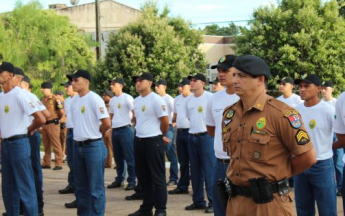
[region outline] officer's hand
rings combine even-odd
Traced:
[[[42,133],[42,128],[41,126],[38,130],[39,133]]]
[[[169,144],[171,141],[168,137],[164,136],[163,135],[163,140],[165,145]]]
[[[106,137],[110,136],[112,129],[107,129],[109,130],[105,131],[104,136],[105,137]]]

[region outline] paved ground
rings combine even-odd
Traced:
[[[73,195],[62,195],[57,192],[59,189],[63,189],[67,184],[67,178],[68,168],[65,164],[62,171],[43,170],[44,177],[45,203],[44,211],[46,216],[69,216],[76,215],[76,209],[67,209],[63,206],[65,202],[69,202],[74,200]],[[106,205],[106,215],[110,215],[123,216],[136,211],[141,203],[141,201],[126,201],[124,197],[132,194],[134,191],[126,191],[122,188],[115,189],[106,189],[107,204]],[[168,200],[167,213],[171,216],[182,216],[205,215],[213,215],[211,214],[206,214],[202,211],[184,211],[184,206],[191,204],[192,200],[191,194],[188,195],[169,195]],[[115,169],[106,169],[105,176],[105,184],[108,185],[113,181],[115,173]],[[341,198],[337,197],[338,205],[338,216],[343,215],[342,202]],[[1,193],[0,196],[0,213],[4,211]],[[176,187],[172,186],[167,188],[170,190]]]

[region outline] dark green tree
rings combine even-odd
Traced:
[[[240,35],[241,31],[243,27],[237,26],[233,23],[231,23],[227,26],[221,27],[219,25],[215,24],[204,26],[206,27],[202,30],[204,34],[209,35],[229,36],[236,36]]]
[[[281,0],[278,6],[267,6],[256,9],[253,14],[253,19],[250,23],[250,29],[241,32],[243,35],[236,38],[236,48],[237,54],[253,54],[261,57],[267,61],[270,67],[274,78],[270,80],[271,85],[275,84],[275,80],[279,77],[289,76],[296,78],[306,73],[318,74],[322,80],[333,80],[336,84],[336,94],[345,89],[345,73],[344,69],[345,55],[345,21],[339,14],[339,7],[338,2],[334,0],[324,3],[320,0]]]

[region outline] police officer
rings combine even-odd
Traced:
[[[227,203],[227,216],[236,215],[293,215],[293,201],[291,197],[287,179],[293,175],[304,171],[316,162],[315,151],[298,112],[285,104],[265,94],[265,84],[270,76],[270,70],[265,61],[258,57],[250,55],[237,57],[234,63],[233,80],[235,92],[240,98],[238,102],[225,109],[222,122],[223,140],[224,149],[231,158],[227,173],[227,190],[230,197]]]
[[[138,181],[142,184],[143,196],[143,204],[141,205],[139,210],[129,215],[132,216],[153,215],[152,209],[155,205],[156,210],[154,216],[165,216],[166,214],[167,192],[165,170],[164,143],[169,143],[170,141],[167,137],[161,136],[168,131],[169,125],[169,121],[165,102],[160,96],[151,91],[151,87],[153,82],[153,76],[149,73],[144,72],[139,76],[133,77],[133,79],[136,83],[136,90],[141,95],[137,97],[134,102],[135,126],[136,131],[134,144],[135,164]]]
[[[75,194],[77,198],[77,215],[105,215],[105,202],[104,171],[104,165],[107,151],[103,141],[102,136],[108,136],[107,131],[111,129],[111,125],[108,113],[104,102],[100,96],[88,89],[91,81],[91,76],[87,70],[78,70],[74,74],[68,75],[67,78],[72,81],[73,90],[79,94],[74,96],[73,102],[71,105],[71,113],[73,125],[73,139],[75,143],[73,151],[74,155],[75,183]]]
[[[37,200],[35,189],[35,185],[30,156],[30,143],[27,134],[32,135],[36,129],[45,123],[45,118],[32,101],[27,96],[23,90],[13,84],[14,68],[13,64],[6,62],[0,62],[0,83],[4,90],[0,95],[0,128],[2,140],[2,195],[7,215],[19,215],[19,206],[22,201],[24,215],[34,216],[38,215]],[[28,116],[35,117],[28,128]]]
[[[186,104],[186,115],[190,122],[188,147],[188,151],[190,160],[191,176],[193,195],[193,203],[190,205],[185,207],[185,210],[197,210],[204,209],[205,213],[213,213],[212,194],[213,175],[212,171],[216,161],[214,149],[214,139],[207,132],[205,118],[207,108],[207,104],[213,93],[203,90],[207,79],[203,74],[198,73],[198,74],[189,77],[191,82],[191,88],[194,94],[190,96]],[[209,203],[207,207],[204,197],[204,181],[205,183],[207,196]]]
[[[67,132],[66,137],[66,149],[67,163],[70,170],[68,174],[68,184],[65,188],[58,191],[61,194],[67,194],[74,193],[75,191],[75,183],[74,178],[75,174],[74,163],[74,158],[73,147],[75,143],[73,139],[73,130],[72,113],[71,106],[73,102],[74,99],[76,98],[77,92],[74,92],[72,87],[72,83],[73,82],[69,81],[68,82],[60,84],[60,85],[64,86],[65,91],[68,96],[65,100],[64,102],[64,106],[66,117],[66,128]],[[68,208],[77,208],[77,200],[75,200],[69,203],[65,203],[65,207]]]
[[[52,92],[53,85],[49,82],[43,82],[41,85],[41,90],[44,96],[41,100],[50,113],[50,116],[42,127],[42,137],[44,145],[45,153],[42,164],[42,169],[50,168],[51,160],[51,147],[53,147],[55,156],[55,166],[53,170],[62,170],[62,165],[63,155],[60,140],[60,121],[62,117],[63,119],[64,113],[63,106],[62,102],[53,95]]]
[[[107,136],[103,138],[107,149],[107,157],[105,163],[105,168],[111,168],[112,164],[112,158],[113,156],[112,151],[113,153],[112,144],[112,136]],[[114,96],[114,94],[112,91],[105,89],[102,96],[103,99],[107,108],[108,114],[109,112],[109,105],[111,98],[115,97]],[[108,133],[112,134],[111,132]]]
[[[173,122],[176,123],[177,132],[176,139],[176,144],[178,156],[178,160],[180,164],[180,178],[176,188],[167,192],[170,194],[189,194],[188,190],[190,178],[190,167],[188,150],[189,130],[190,124],[189,120],[186,116],[186,103],[188,99],[191,94],[190,87],[190,80],[187,78],[183,78],[178,85],[178,89],[181,91],[180,95],[175,98],[174,103],[174,113]]]
[[[213,81],[210,81],[209,84],[212,84],[212,90],[213,92],[217,92],[222,90],[224,89],[224,85],[223,87],[220,82],[218,77],[215,77],[217,78]],[[211,69],[215,69],[214,65],[213,67],[212,65]]]
[[[172,124],[173,116],[174,99],[170,95],[166,93],[167,85],[167,81],[163,79],[159,79],[155,84],[155,89],[156,93],[160,95],[164,100],[166,104],[166,107],[169,119],[169,128],[168,133],[164,135],[171,141],[169,143],[165,145],[165,150],[167,158],[170,163],[170,172],[169,181],[167,182],[167,186],[177,185],[178,175],[178,165],[177,160],[176,151],[174,143],[174,129]]]
[[[64,157],[65,159],[66,151],[66,136],[67,132],[66,123],[66,115],[64,114],[62,118],[60,120],[60,141],[61,145],[62,153],[63,162],[65,162]],[[63,91],[59,90],[56,90],[54,93],[54,95],[59,101],[60,99],[61,105],[62,103],[64,108],[64,104],[65,98],[64,100],[64,95]]]
[[[238,101],[239,97],[235,93],[232,81],[233,76],[232,73],[232,65],[236,57],[235,55],[225,55],[220,58],[217,65],[212,66],[211,69],[217,69],[218,73],[218,78],[221,85],[227,87],[223,90],[221,90],[212,95],[208,102],[206,112],[206,122],[207,130],[210,136],[214,137],[214,147],[215,155],[217,159],[215,167],[213,169],[213,173],[214,179],[212,188],[213,188],[212,192],[214,212],[215,216],[225,216],[225,209],[221,201],[217,185],[217,180],[226,178],[226,171],[230,162],[229,156],[223,151],[222,132],[222,127],[221,123],[224,109],[228,106],[233,104]]]

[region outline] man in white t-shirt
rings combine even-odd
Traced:
[[[142,184],[143,196],[143,202],[138,211],[128,215],[131,216],[153,215],[152,208],[156,207],[155,216],[166,216],[167,190],[166,184],[164,148],[165,144],[171,142],[168,138],[162,135],[168,131],[169,127],[169,120],[166,105],[162,97],[151,91],[151,87],[153,83],[153,76],[149,73],[144,72],[139,76],[132,77],[135,83],[137,92],[140,94],[134,101],[135,130],[136,129],[134,145],[135,163],[136,173],[140,184]]]
[[[70,106],[73,125],[73,139],[75,143],[73,151],[74,155],[75,183],[75,193],[78,202],[77,209],[77,215],[105,215],[105,203],[106,199],[105,195],[104,178],[104,168],[107,151],[102,138],[102,137],[110,135],[106,132],[111,129],[111,124],[105,104],[101,97],[95,93],[89,90],[91,80],[91,76],[87,70],[78,70],[73,74],[66,76],[72,83],[73,90],[79,94],[74,96],[73,102]]]
[[[135,163],[134,156],[134,134],[132,128],[132,121],[134,105],[134,100],[132,96],[122,91],[125,84],[123,78],[115,78],[110,81],[110,85],[111,91],[116,95],[112,97],[109,103],[109,109],[110,117],[112,121],[112,143],[114,155],[114,159],[116,163],[116,169],[117,175],[114,182],[106,187],[110,188],[114,188],[121,187],[125,179],[126,173],[126,169],[125,163],[127,164],[127,168],[128,176],[127,180],[128,184],[125,190],[133,190],[136,185]]]
[[[214,81],[210,81],[209,84],[212,84],[212,90],[213,92],[217,92],[223,90],[224,88],[220,82],[218,76]],[[210,67],[213,69],[215,69],[215,66]]]
[[[74,156],[73,147],[75,143],[73,139],[73,125],[72,118],[71,114],[72,114],[71,106],[73,102],[73,100],[77,94],[78,93],[73,91],[72,82],[68,81],[65,83],[59,84],[63,86],[65,91],[68,96],[65,100],[64,102],[64,106],[66,118],[66,126],[67,130],[66,139],[66,148],[67,164],[70,170],[68,174],[68,184],[65,188],[58,191],[61,194],[67,194],[74,193],[75,191],[75,185],[74,181],[75,171],[73,164],[74,164]],[[69,203],[65,203],[65,207],[68,208],[77,208],[77,201],[75,198],[75,200]]]
[[[165,151],[167,158],[170,163],[170,173],[169,180],[167,184],[167,186],[177,185],[178,177],[178,165],[177,160],[176,151],[174,143],[174,129],[172,124],[173,118],[174,99],[170,95],[166,93],[167,85],[167,81],[163,79],[159,79],[155,84],[155,89],[156,93],[160,95],[164,100],[166,104],[166,107],[169,119],[169,129],[165,136],[169,138],[170,142],[169,143],[165,145]]]
[[[227,153],[223,151],[222,132],[222,124],[223,112],[226,107],[230,106],[238,101],[239,97],[235,93],[232,79],[233,75],[231,70],[236,57],[235,55],[226,55],[221,57],[217,65],[210,67],[213,69],[217,69],[219,81],[221,85],[225,87],[225,89],[217,92],[210,98],[207,105],[206,114],[206,122],[207,130],[210,136],[214,137],[214,147],[215,155],[217,159],[216,164],[213,170],[214,181],[213,182],[213,192],[212,196],[213,200],[214,216],[223,216],[226,214],[226,210],[223,205],[220,196],[217,184],[218,179],[225,179],[228,166],[230,162],[230,158]]]
[[[191,81],[191,88],[194,94],[189,97],[186,106],[186,115],[190,122],[188,151],[190,160],[191,176],[193,195],[193,203],[190,205],[185,207],[186,210],[195,210],[204,209],[206,213],[213,213],[212,196],[212,186],[214,177],[213,174],[213,168],[215,164],[214,140],[207,132],[205,118],[207,107],[207,103],[212,95],[213,94],[204,90],[206,79],[203,74],[198,74],[189,77]],[[206,186],[206,192],[209,203],[207,207],[204,197],[204,182]]]
[[[317,204],[319,215],[337,216],[336,197],[336,190],[335,183],[332,146],[333,144],[333,134],[332,129],[335,112],[334,107],[319,98],[319,94],[321,90],[321,80],[315,75],[309,74],[301,77],[301,79],[296,79],[294,83],[299,85],[299,92],[301,97],[305,102],[294,107],[301,115],[306,125],[307,131],[316,150],[317,156],[317,163],[303,172],[295,176],[295,195],[297,215],[315,215],[315,200]]]
[[[30,154],[30,143],[27,135],[31,135],[41,126],[45,123],[45,118],[28,96],[21,88],[15,85],[13,81],[14,75],[14,65],[8,62],[2,62],[0,65],[0,83],[3,88],[3,92],[0,97],[0,128],[2,140],[2,195],[4,204],[6,211],[6,215],[19,215],[20,207],[20,201],[23,206],[23,214],[31,216],[39,215],[37,204],[37,198],[35,188],[35,181],[32,168]],[[32,122],[28,127],[28,116],[34,116]]]
[[[189,194],[188,190],[190,178],[190,167],[188,150],[189,130],[190,124],[189,120],[186,116],[186,103],[188,99],[191,94],[190,87],[190,80],[186,78],[183,78],[178,85],[178,87],[181,91],[180,90],[180,95],[175,98],[174,103],[174,112],[173,123],[176,123],[177,132],[176,139],[176,145],[178,157],[178,160],[180,164],[180,178],[176,188],[167,192],[170,194]]]
[[[341,196],[341,189],[342,185],[343,173],[344,163],[342,159],[344,155],[344,151],[343,147],[338,149],[333,149],[333,159],[335,170],[336,176],[337,192],[337,196]],[[333,97],[334,85],[331,81],[324,81],[322,84],[322,89],[323,101],[324,101],[330,104],[335,107],[337,99]],[[336,135],[334,132],[333,142],[337,142]]]
[[[294,107],[299,104],[303,102],[303,100],[301,100],[300,96],[297,95],[292,92],[292,91],[294,87],[294,82],[292,78],[290,77],[285,77],[277,81],[278,85],[279,83],[279,92],[283,94],[277,98],[279,100],[283,102],[292,107]]]

